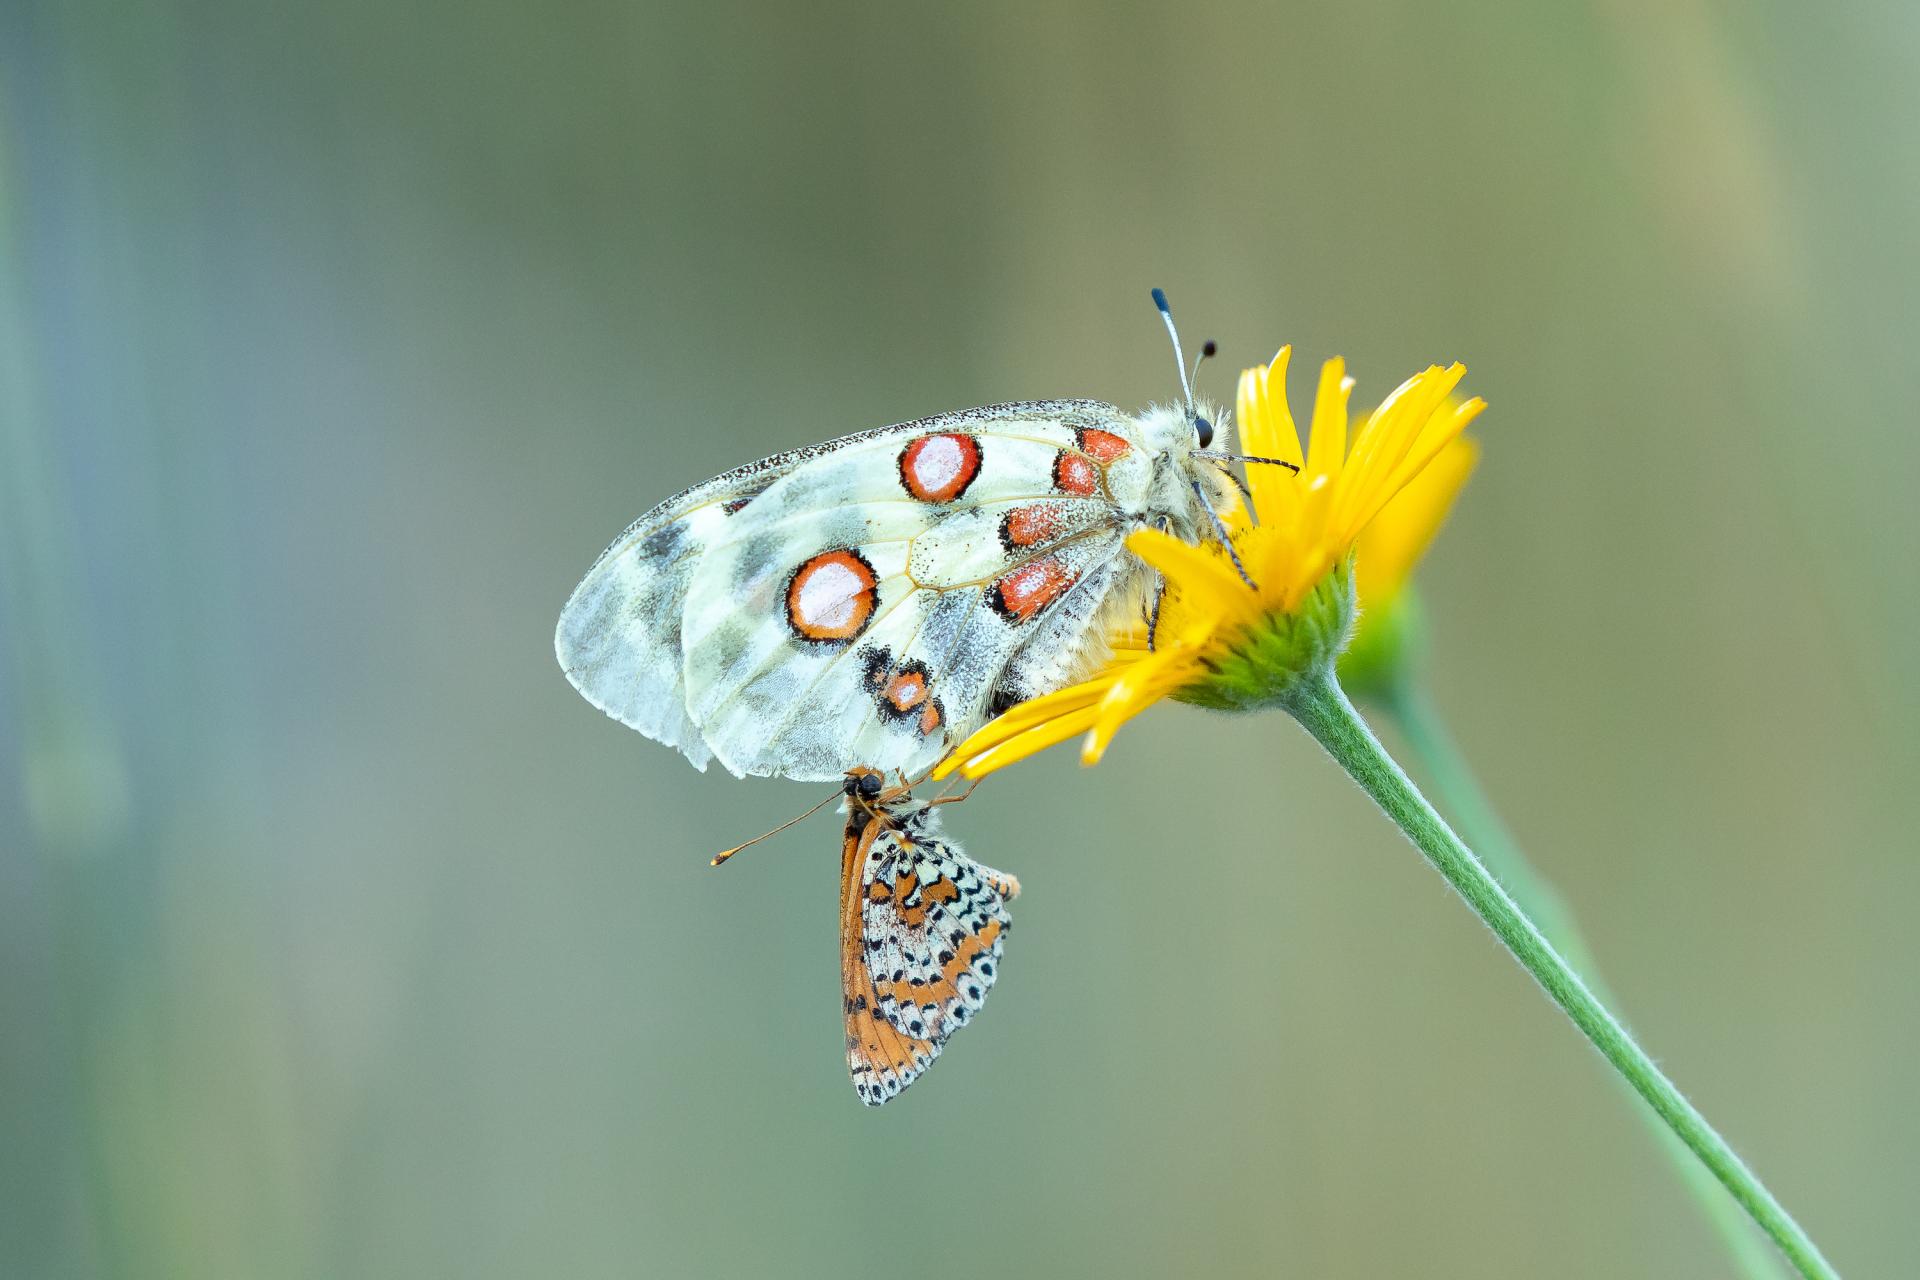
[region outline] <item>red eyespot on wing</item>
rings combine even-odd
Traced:
[[[933,675],[922,661],[914,660],[906,662],[896,668],[877,664],[874,659],[885,660],[885,650],[869,659],[871,664],[866,675],[867,687],[872,691],[883,718],[898,723],[924,723],[928,713],[938,707],[938,700],[932,697]]]
[[[1075,435],[1080,449],[1103,466],[1112,462],[1129,452],[1131,447],[1128,441],[1121,436],[1102,430],[1090,428],[1080,428]]]
[[[800,565],[791,578],[785,595],[788,624],[801,639],[818,643],[845,641],[858,636],[872,618],[877,602],[877,579],[872,566],[857,552],[847,548],[820,553]]]
[[[1055,488],[1060,492],[1076,496],[1091,496],[1096,492],[1098,485],[1097,470],[1093,462],[1087,455],[1063,449],[1055,458],[1052,477]]]
[[[1001,543],[1010,551],[1044,544],[1053,541],[1061,535],[1065,521],[1061,503],[1040,503],[1013,509],[1002,519],[1000,530]]]
[[[979,475],[981,464],[981,448],[976,438],[962,433],[937,433],[917,438],[906,445],[899,456],[898,465],[901,482],[907,494],[921,501],[936,503],[952,502],[961,496]]]
[[[1024,624],[1072,587],[1078,576],[1055,558],[1046,557],[1031,562],[1011,572],[994,582],[988,592],[988,602],[993,609],[1011,622]]]
[[[929,693],[925,676],[921,671],[909,669],[895,674],[884,689],[882,696],[893,711],[902,715],[912,712],[928,699]]]
[[[942,728],[944,721],[944,710],[938,698],[933,698],[928,700],[920,714],[919,727],[922,736],[931,736]]]

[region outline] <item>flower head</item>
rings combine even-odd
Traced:
[[[1016,706],[969,738],[935,773],[978,777],[1084,732],[1083,761],[1097,762],[1121,724],[1163,697],[1234,711],[1282,705],[1303,680],[1326,673],[1348,641],[1355,610],[1354,559],[1356,544],[1390,500],[1426,471],[1485,405],[1478,398],[1457,404],[1449,399],[1465,371],[1462,365],[1432,366],[1401,384],[1349,437],[1348,400],[1352,385],[1339,358],[1323,365],[1304,451],[1283,393],[1290,348],[1282,348],[1271,364],[1242,372],[1237,407],[1243,449],[1269,462],[1249,465],[1249,507],[1228,522],[1232,543],[1195,546],[1154,530],[1135,531],[1126,545],[1161,574],[1167,584],[1152,645],[1138,632],[1115,637],[1113,660],[1094,678]]]

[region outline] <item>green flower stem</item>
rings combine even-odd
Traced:
[[[1300,681],[1287,701],[1288,709],[1412,841],[1613,1066],[1702,1161],[1809,1280],[1838,1280],[1836,1273],[1799,1225],[1618,1023],[1389,757],[1329,671]]]
[[[1602,1004],[1618,1008],[1620,1003],[1602,981],[1597,964],[1560,892],[1531,866],[1491,803],[1426,692],[1412,678],[1400,680],[1382,692],[1377,700],[1397,726],[1444,808],[1459,825],[1483,863]],[[1741,1208],[1657,1113],[1635,1106],[1635,1113],[1642,1117],[1748,1280],[1779,1280],[1779,1261],[1757,1234]]]

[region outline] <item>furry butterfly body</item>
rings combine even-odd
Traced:
[[[936,802],[916,801],[904,787],[887,790],[878,771],[857,768],[847,776],[841,899],[841,965],[849,1072],[858,1096],[875,1107],[895,1097],[930,1065],[950,1037],[978,1012],[997,976],[1010,918],[1005,905],[1020,891],[1016,878],[977,864],[943,835]]]
[[[1133,528],[1158,527],[1193,542],[1215,535],[1215,516],[1237,500],[1228,472],[1205,454],[1213,411],[1189,404],[1131,415],[1099,401],[1061,400],[988,406],[868,431],[747,465],[680,493],[638,520],[602,554],[570,598],[556,630],[556,654],[570,681],[593,705],[704,766],[714,758],[733,773],[826,781],[862,765],[919,775],[1000,710],[1081,677],[1105,656],[1104,637],[1123,611],[1144,607],[1155,575],[1123,546]]]

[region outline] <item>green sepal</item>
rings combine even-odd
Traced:
[[[1350,556],[1317,584],[1293,614],[1268,613],[1260,622],[1221,646],[1226,652],[1207,660],[1207,676],[1171,695],[1176,700],[1217,710],[1250,711],[1285,705],[1303,681],[1316,680],[1329,672],[1350,639],[1356,611],[1352,560]]]

